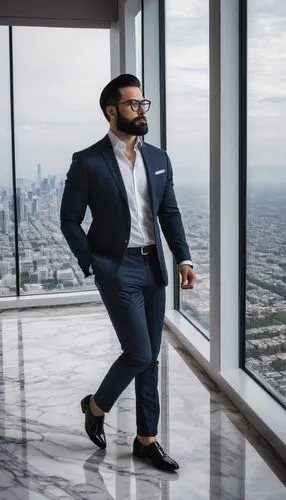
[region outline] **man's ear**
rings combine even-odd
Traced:
[[[116,110],[115,106],[111,106],[111,105],[106,107],[106,112],[108,115],[110,119],[116,117]]]

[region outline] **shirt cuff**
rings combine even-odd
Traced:
[[[185,261],[181,261],[178,265],[179,265],[179,267],[183,265],[188,265],[192,267],[193,269],[193,264],[191,260],[183,260]]]

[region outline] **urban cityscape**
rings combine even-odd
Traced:
[[[84,278],[83,274],[61,233],[59,217],[61,200],[64,187],[64,178],[57,179],[55,175],[50,175],[42,178],[42,166],[38,163],[35,179],[17,179],[16,197],[18,232],[20,287],[20,294],[38,294],[62,291],[70,291],[76,289],[89,289],[94,288],[93,278]],[[12,191],[2,187],[0,193],[0,241],[1,245],[0,260],[0,295],[16,295],[16,280],[14,218],[14,209]],[[88,229],[90,222],[90,215],[88,210],[83,225],[84,230]]]
[[[246,295],[246,368],[265,384],[277,393],[280,400],[286,403],[286,218],[285,185],[271,183],[266,186],[259,186],[248,185],[247,214]],[[186,187],[178,191],[178,197],[186,230],[187,238],[192,250],[192,257],[198,273],[198,283],[195,291],[191,293],[181,291],[181,308],[186,315],[200,325],[202,332],[209,336],[209,232],[208,222],[209,218],[208,193],[205,189],[200,192],[196,188]]]
[[[246,329],[246,368],[278,394],[280,400],[286,401],[286,237],[286,213],[283,189],[272,185],[271,189],[249,188],[248,194],[247,244]],[[43,167],[39,163],[35,168],[35,179],[17,179],[16,199],[18,230],[20,289],[21,294],[25,295],[78,290],[89,290],[95,287],[92,276],[85,279],[61,232],[59,217],[61,200],[65,181],[64,176],[43,175]],[[192,293],[181,291],[180,302],[181,311],[197,325],[205,335],[209,337],[209,216],[208,191],[202,187],[178,185],[176,190],[188,241],[190,245],[198,276],[197,288]],[[15,238],[14,231],[14,209],[12,189],[0,185],[0,296],[16,296]],[[86,232],[92,220],[88,209],[82,227]]]

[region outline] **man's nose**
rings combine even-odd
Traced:
[[[139,113],[137,114],[144,115],[145,115],[145,111],[144,107],[140,104],[137,112]]]

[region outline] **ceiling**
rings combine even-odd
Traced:
[[[118,0],[48,0],[1,0],[0,5],[0,24],[5,25],[31,25],[58,26],[75,26],[98,27],[107,27],[118,20]]]

